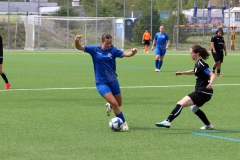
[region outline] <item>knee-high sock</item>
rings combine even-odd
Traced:
[[[115,116],[118,117],[122,119],[124,124],[125,120],[124,116],[122,112],[121,112],[117,115]]]
[[[155,60],[155,68],[158,69],[159,67],[159,60]]]
[[[202,121],[205,125],[210,125],[210,123],[205,114],[202,110],[198,109],[195,113]]]
[[[158,69],[160,70],[162,66],[163,62],[163,61],[160,60],[159,62],[159,66]]]
[[[169,122],[173,121],[181,112],[183,108],[180,104],[177,104],[175,108],[173,109],[171,113],[167,119]]]
[[[3,72],[1,75],[5,82],[6,83],[8,83],[8,80],[6,74]]]
[[[145,51],[148,52],[148,46],[145,46]]]

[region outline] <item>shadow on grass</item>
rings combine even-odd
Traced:
[[[160,134],[164,133],[169,134],[188,134],[192,131],[189,130],[176,128],[171,128],[173,129],[169,128],[159,127],[155,126],[154,128],[154,126],[146,127],[140,127],[130,126],[130,130],[133,131],[144,131],[148,132],[151,131],[158,131],[162,133]]]

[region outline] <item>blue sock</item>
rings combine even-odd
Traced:
[[[157,69],[161,69],[163,62],[164,61],[159,61],[159,68]]]
[[[155,65],[156,67],[154,68],[158,69],[159,64],[159,60],[155,60]]]
[[[122,119],[124,124],[125,120],[124,116],[122,112],[121,112],[117,115],[115,116],[118,117]]]

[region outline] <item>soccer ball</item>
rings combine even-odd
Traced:
[[[114,131],[120,131],[122,128],[123,123],[122,119],[118,117],[116,117],[112,118],[109,122],[109,127]]]

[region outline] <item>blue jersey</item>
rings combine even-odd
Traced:
[[[169,37],[166,33],[162,33],[158,32],[158,34],[157,32],[154,38],[154,39],[156,42],[156,48],[160,49],[163,50],[161,49],[166,49],[166,43],[169,39]]]
[[[103,50],[101,46],[84,46],[85,52],[86,52],[90,54],[92,58],[94,67],[95,79],[96,84],[102,84],[116,81],[117,80],[116,67],[116,60],[115,62],[116,57],[122,58],[123,53],[125,53],[121,50],[116,49],[118,48],[112,46],[109,50]]]

